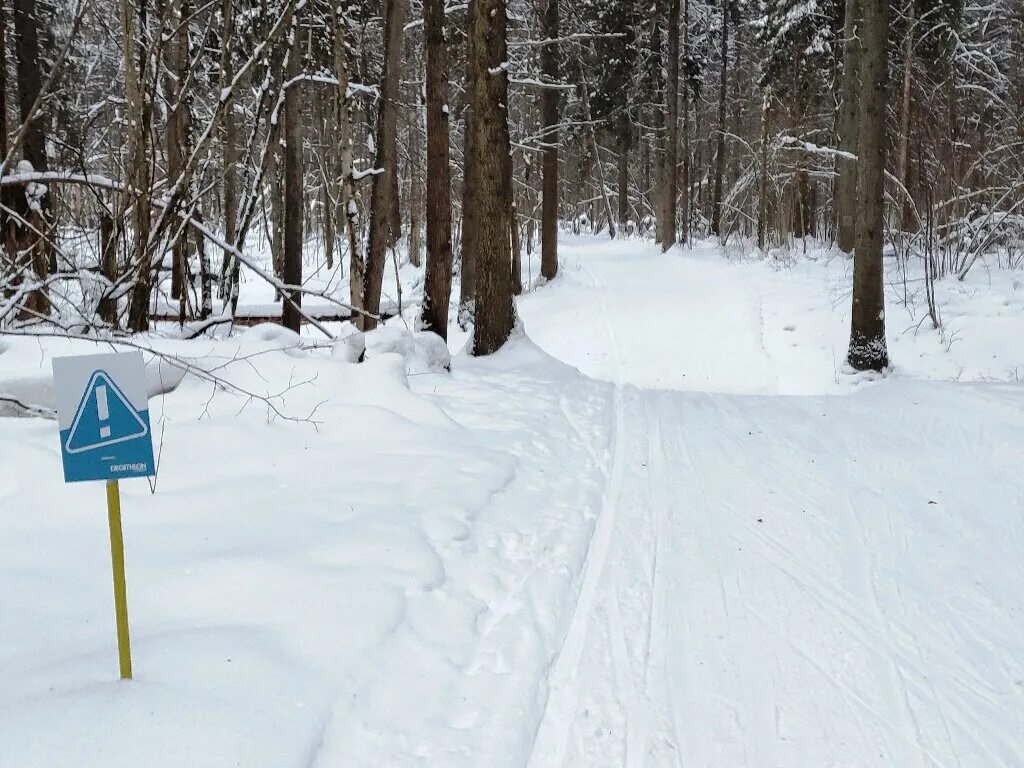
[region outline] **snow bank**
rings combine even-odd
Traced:
[[[557,648],[602,484],[602,415],[607,409],[607,389],[524,344],[505,363],[438,372],[448,361],[430,334],[368,333],[366,362],[354,364],[334,346],[314,344],[276,327],[257,327],[224,340],[147,338],[161,353],[180,355],[194,371],[150,401],[160,466],[155,496],[141,480],[122,483],[129,602],[136,681],[117,683],[108,548],[102,484],[63,485],[55,426],[40,419],[0,419],[0,590],[0,765],[177,768],[181,766],[404,765],[515,765],[523,762],[541,710],[536,695]],[[5,339],[0,379],[48,382],[51,355],[96,351],[94,343]],[[529,358],[530,372],[514,370]]]
[[[746,258],[727,261],[718,246],[710,242],[678,247],[663,255],[654,244],[638,241],[610,241],[605,238],[577,238],[562,245],[560,274],[555,283],[522,296],[517,305],[532,339],[547,352],[594,377],[652,388],[744,394],[837,394],[853,392],[865,382],[864,377],[846,375],[845,360],[849,339],[852,261],[841,254],[825,250],[792,251],[782,259]],[[1024,371],[1024,278],[1019,272],[976,267],[963,283],[951,277],[937,283],[936,292],[943,328],[933,329],[924,302],[923,276],[912,263],[906,282],[894,259],[886,259],[887,343],[896,375],[929,380],[1019,381]]]
[[[366,335],[366,357],[375,357],[386,354],[397,354],[405,360],[409,373],[418,374],[449,370],[451,363],[451,356],[445,342],[436,333],[420,331],[411,331],[394,325],[378,327]]]

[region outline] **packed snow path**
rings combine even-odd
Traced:
[[[579,346],[581,327],[542,328],[532,336],[564,359],[616,383],[608,482],[565,640],[549,677],[549,695],[529,766],[801,767],[806,766],[1024,766],[1024,641],[1021,636],[1021,498],[1022,398],[1017,390],[891,380],[849,397],[769,397],[653,391],[632,386],[672,383],[704,390],[771,392],[779,383],[765,344],[764,297],[755,282],[729,278],[740,271],[700,252],[679,259],[580,258],[564,278],[582,329],[593,329],[594,346]]]
[[[103,486],[62,484],[54,423],[0,417],[0,768],[182,768],[1020,768],[1024,763],[1024,388],[1024,292],[1017,272],[983,271],[937,286],[947,330],[938,334],[897,300],[920,284],[889,273],[887,320],[896,373],[884,379],[847,375],[841,365],[848,331],[849,261],[823,253],[777,262],[730,258],[708,245],[661,254],[649,243],[591,238],[564,241],[559,278],[518,299],[527,335],[490,358],[457,357],[451,372],[432,369],[400,319],[368,337],[368,360],[350,364],[345,346],[298,348],[299,339],[276,326],[259,326],[224,339],[185,341],[155,334],[146,340],[275,403],[300,422],[276,418],[242,394],[150,361],[151,407],[161,455],[157,493],[140,481],[122,484],[135,680],[117,682]],[[45,407],[52,392],[49,357],[108,350],[68,339],[0,338],[0,392]],[[406,298],[423,273],[403,267]],[[452,351],[465,340],[453,327]]]

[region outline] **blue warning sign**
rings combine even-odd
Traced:
[[[53,361],[65,482],[120,479],[155,475],[155,470],[142,354],[123,354],[58,358]]]

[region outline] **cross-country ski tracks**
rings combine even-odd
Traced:
[[[532,768],[664,768],[800,768],[811,765],[856,765],[860,768],[1009,768],[1024,765],[1024,669],[1017,613],[1021,602],[1000,586],[1020,582],[1021,525],[1006,513],[1020,496],[1021,483],[1011,470],[1022,454],[1005,437],[998,452],[988,433],[1013,434],[1021,425],[1018,407],[986,390],[895,380],[861,384],[849,397],[795,397],[636,389],[671,382],[703,391],[724,377],[731,348],[707,349],[691,337],[718,331],[735,303],[706,289],[702,279],[729,267],[697,268],[686,288],[685,321],[666,311],[658,319],[680,329],[682,347],[656,346],[635,316],[644,299],[626,263],[593,263],[566,277],[578,319],[587,323],[589,341],[602,326],[604,346],[572,350],[572,361],[615,384],[616,419],[607,442],[609,481],[563,649],[548,679],[550,694],[531,762]],[[766,320],[750,321],[741,313],[726,324],[736,348],[757,342],[756,365],[722,392],[772,392],[787,371],[760,340]],[[736,301],[754,306],[758,287],[750,283]],[[977,498],[997,499],[1002,506],[979,508]],[[669,378],[669,360],[678,360],[682,372]]]

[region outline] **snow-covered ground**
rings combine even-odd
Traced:
[[[937,288],[946,328],[932,330],[896,271],[890,271],[888,322],[894,373],[882,378],[844,373],[850,263],[821,251],[787,261],[729,259],[709,243],[660,255],[649,243],[583,238],[564,242],[560,277],[518,299],[526,335],[489,360],[455,355],[452,373],[440,371],[396,319],[370,342],[366,363],[264,325],[218,341],[152,337],[148,343],[209,373],[184,377],[152,361],[151,408],[161,459],[155,495],[142,480],[122,484],[136,680],[118,682],[103,487],[61,484],[56,426],[47,420],[0,418],[0,767],[517,767],[606,766],[1016,768],[1024,764],[1024,480],[1024,388],[1024,289],[1015,273],[975,269],[966,283],[944,282]],[[50,356],[95,350],[82,342],[0,337],[0,391],[47,407]],[[415,298],[415,273],[404,266],[405,299]]]

